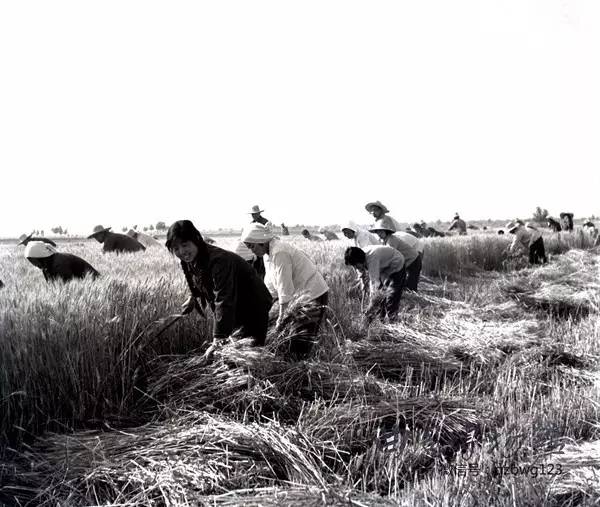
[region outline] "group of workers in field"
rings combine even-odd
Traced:
[[[237,331],[240,337],[251,337],[255,346],[264,346],[269,325],[269,313],[276,296],[279,306],[276,328],[282,327],[289,304],[295,300],[300,306],[298,314],[302,316],[289,346],[289,357],[302,360],[310,355],[327,307],[329,290],[326,280],[307,253],[276,235],[274,224],[264,217],[259,206],[254,206],[250,212],[251,219],[243,230],[235,252],[212,245],[189,220],[180,220],[172,224],[167,233],[165,247],[179,259],[190,293],[182,308],[183,315],[195,311],[204,314],[210,309],[214,317],[213,344]],[[350,221],[341,228],[342,234],[355,243],[344,250],[344,263],[356,271],[355,286],[369,303],[364,308],[369,322],[376,316],[393,320],[398,312],[403,290],[417,291],[424,257],[424,243],[417,229],[404,230],[380,201],[366,203],[365,208],[375,221],[367,230]],[[19,238],[25,247],[25,257],[42,271],[47,281],[89,277],[95,279],[100,275],[89,263],[75,255],[58,251],[55,243],[48,239],[30,235]],[[132,230],[125,234],[113,233],[110,228],[97,225],[89,237],[101,242],[103,252],[138,252],[161,245],[154,237]],[[513,251],[520,247],[528,248],[530,264],[547,262],[542,235],[534,226],[515,219],[505,227],[515,237],[509,249]],[[466,223],[456,214],[449,228],[463,235],[467,233]],[[310,234],[306,229],[301,235],[311,240]],[[265,282],[265,277],[272,287],[270,291]]]

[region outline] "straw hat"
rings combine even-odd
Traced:
[[[507,229],[509,233],[515,230],[519,227],[519,224],[515,222],[511,221],[506,225],[506,229]]]
[[[364,208],[369,212],[371,211],[371,207],[376,206],[382,209],[383,213],[388,213],[389,211],[386,206],[381,203],[382,202],[378,200],[376,201],[367,203]]]
[[[33,233],[29,234],[30,235],[22,234],[19,238],[19,243],[16,245],[18,246],[23,244],[29,240],[33,235]]]
[[[110,227],[106,228],[101,225],[98,225],[94,227],[93,232],[92,234],[88,236],[88,239],[92,238],[100,233],[109,231],[112,228]]]
[[[243,230],[240,239],[241,242],[246,243],[265,243],[270,241],[274,236],[270,228],[258,223],[252,223]]]
[[[235,253],[241,257],[246,261],[253,261],[256,257],[252,251],[247,247],[246,247],[244,243],[240,241],[237,246],[234,252]]]
[[[33,241],[28,243],[25,249],[24,256],[27,258],[46,258],[53,255],[58,252],[53,246],[43,242],[37,241]]]
[[[382,230],[383,231],[388,231],[392,233],[396,232],[388,226],[384,224],[382,220],[377,220],[374,225],[373,224],[369,230],[369,232],[374,232]]]
[[[249,214],[253,214],[265,212],[264,211],[263,209],[262,211],[258,205],[254,205],[253,207],[252,205],[252,209],[249,213]]]

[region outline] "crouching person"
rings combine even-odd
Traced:
[[[279,316],[277,322],[278,328],[282,323],[285,312],[291,300],[299,296],[306,298],[307,306],[313,303],[319,306],[317,312],[307,312],[306,318],[301,322],[300,329],[290,344],[290,356],[294,359],[304,359],[309,356],[315,343],[328,301],[328,287],[324,279],[313,262],[304,252],[293,246],[274,237],[270,229],[261,224],[253,223],[243,231],[241,241],[259,258],[265,257],[266,270],[276,289],[279,301]]]
[[[190,220],[181,220],[172,224],[167,233],[166,248],[181,260],[181,266],[192,296],[183,304],[182,313],[189,313],[195,309],[201,313],[209,306],[214,314],[213,341],[211,351],[219,340],[229,337],[235,329],[241,329],[241,336],[254,338],[254,345],[261,346],[265,344],[268,325],[268,316],[272,303],[272,298],[267,288],[251,265],[234,253],[206,243],[201,234]]]
[[[43,242],[34,241],[27,244],[24,254],[30,263],[42,270],[44,277],[48,282],[58,280],[66,282],[75,278],[82,279],[88,274],[95,280],[100,274],[87,262],[81,258],[75,255],[66,253],[60,253],[50,244]]]
[[[386,316],[391,320],[395,319],[398,312],[403,289],[405,285],[406,275],[405,261],[403,255],[393,247],[382,245],[380,246],[367,246],[362,249],[355,247],[347,248],[344,255],[345,264],[354,267],[358,273],[367,278],[370,289],[365,288],[370,301],[366,313],[369,323],[373,318],[374,314],[378,314],[383,320]],[[385,299],[382,305],[377,308],[377,302],[374,296],[378,289],[384,289]]]
[[[533,227],[520,224],[517,222],[509,222],[506,227],[509,233],[514,234],[514,238],[509,248],[509,252],[512,253],[516,251],[519,247],[522,248],[528,249],[529,253],[529,264],[537,264],[546,263],[547,261],[543,239],[541,233]]]
[[[407,273],[405,287],[410,290],[417,291],[422,266],[423,250],[423,243],[417,238],[408,233],[401,231],[394,233],[386,224],[376,223],[369,231],[378,235],[384,245],[390,246],[396,249],[404,256],[406,272]]]

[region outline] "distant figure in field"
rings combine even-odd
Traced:
[[[405,232],[412,235],[417,238],[419,238],[426,237],[425,233],[424,235],[421,229],[420,224],[416,223],[411,227],[407,227],[405,228]]]
[[[401,225],[392,217],[388,215],[389,211],[387,207],[380,201],[376,201],[370,202],[365,205],[366,211],[370,213],[376,221],[380,222],[384,224],[395,231],[401,230]]]
[[[335,233],[324,228],[321,228],[318,232],[324,235],[326,240],[330,241],[331,240],[338,240],[339,238]]]
[[[497,233],[499,235],[503,235],[505,234],[504,230],[500,229],[499,229]]]
[[[202,314],[209,306],[214,316],[213,343],[209,349],[213,349],[217,342],[230,336],[237,328],[241,329],[242,337],[253,337],[254,345],[261,346],[265,344],[268,327],[269,311],[272,305],[272,298],[266,286],[249,264],[237,254],[205,243],[201,234],[190,220],[180,220],[173,223],[167,233],[166,248],[181,261],[181,266],[191,294],[182,307],[182,313],[187,314],[195,309]]]
[[[562,228],[561,224],[558,221],[551,217],[547,217],[547,226],[553,230],[553,232],[561,232]]]
[[[298,330],[294,335],[290,344],[290,354],[293,359],[305,359],[311,354],[328,302],[328,293],[329,289],[323,277],[312,260],[308,257],[306,253],[290,244],[275,237],[270,229],[260,224],[252,224],[242,232],[241,240],[258,257],[267,256],[267,270],[276,289],[279,301],[279,316],[277,322],[277,328],[282,324],[285,311],[294,297],[304,297],[306,305],[317,304],[318,312],[300,311],[299,315],[304,314]]]
[[[47,238],[36,236],[34,236],[32,232],[31,234],[27,235],[24,234],[19,237],[19,242],[16,246],[25,245],[25,247],[28,243],[34,241],[43,242],[55,247],[57,246],[55,242]]]
[[[147,234],[131,229],[126,233],[126,235],[136,240],[140,243],[146,248],[157,246],[158,247],[162,246],[159,241]]]
[[[349,239],[354,240],[355,246],[362,248],[369,245],[377,245],[381,243],[377,235],[369,232],[352,222],[347,223],[341,229],[344,236]]]
[[[427,229],[428,232],[430,237],[445,237],[446,235],[445,233],[441,232],[430,226]]]
[[[260,279],[264,281],[265,275],[265,267],[264,262],[259,262],[263,260],[259,258],[240,240],[234,252],[241,257],[249,264],[254,268],[256,272]]]
[[[509,233],[514,234],[515,236],[509,248],[509,252],[513,252],[520,248],[528,249],[529,253],[529,264],[537,264],[546,263],[547,261],[543,239],[541,234],[537,229],[516,223],[517,222],[509,222],[506,227]]]
[[[448,229],[448,231],[457,230],[459,235],[466,235],[467,233],[467,227],[465,221],[461,219],[458,213],[456,213],[451,224],[450,225]]]
[[[475,225],[471,224],[470,223],[467,227],[467,229],[474,230],[479,230],[479,227]]]
[[[59,253],[53,246],[43,242],[29,242],[25,249],[24,255],[30,263],[42,270],[44,277],[48,282],[58,280],[66,282],[75,278],[81,279],[89,274],[94,280],[100,275],[88,262],[77,256],[66,253]]]
[[[261,215],[265,211],[260,209],[260,206],[254,205],[251,209],[250,214],[252,218],[251,223],[258,223],[263,225],[269,228],[274,232],[274,225],[271,221]]]
[[[583,223],[582,226],[584,232],[595,238],[598,235],[598,231],[595,225],[592,221],[588,219],[588,220]]]
[[[322,241],[322,238],[319,237],[315,235],[312,235],[307,229],[303,229],[301,233],[303,237],[311,241]]]
[[[417,237],[443,237],[446,235],[442,232],[438,231],[434,228],[430,226],[427,226],[425,222],[421,222],[420,224],[418,223],[413,224],[413,230],[417,233]],[[412,233],[408,229],[407,232]]]
[[[281,223],[282,235],[284,236],[288,236],[290,235],[288,227],[283,223]]]
[[[563,231],[572,232],[574,227],[573,220],[574,214],[572,213],[567,212],[563,212],[559,214],[561,215],[560,216],[562,228]]]
[[[379,236],[383,244],[393,247],[403,255],[405,263],[406,273],[406,288],[417,291],[422,266],[422,262],[424,247],[422,241],[407,233],[402,231],[394,232],[385,225],[377,223],[369,230]]]
[[[403,290],[405,285],[406,272],[404,258],[400,252],[394,248],[386,245],[371,245],[362,249],[355,247],[350,247],[345,250],[344,257],[345,265],[355,267],[360,279],[368,282],[362,284],[365,295],[369,297],[370,302],[366,312],[369,322],[376,312],[382,319],[386,316],[392,321],[397,315]],[[384,289],[385,297],[384,303],[380,307],[376,308],[375,294],[378,289]]]
[[[94,226],[93,233],[87,238],[90,239],[95,238],[98,242],[103,244],[103,253],[113,252],[118,253],[144,251],[146,248],[138,241],[124,234],[116,233],[110,231],[111,227],[105,228],[101,225]]]

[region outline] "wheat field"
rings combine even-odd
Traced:
[[[561,233],[544,238],[552,261],[547,266],[531,268],[505,254],[510,239],[490,234],[426,240],[423,275],[419,293],[404,294],[398,322],[366,325],[361,317],[361,302],[348,292],[354,276],[343,264],[344,240],[318,243],[286,237],[313,257],[330,286],[330,307],[314,359],[293,364],[282,360],[276,346],[290,330],[270,331],[266,348],[251,348],[245,340],[227,340],[209,360],[200,356],[213,323],[194,314],[181,319],[158,336],[169,315],[177,313],[187,293],[178,262],[163,249],[150,249],[142,254],[102,255],[96,241],[59,243],[59,248],[87,259],[102,275],[98,281],[46,284],[41,273],[23,258],[22,247],[0,246],[0,277],[6,285],[0,292],[0,503],[8,505],[274,505],[597,505],[600,501],[600,317],[600,258],[586,235]],[[232,249],[236,238],[218,239],[217,245]]]

